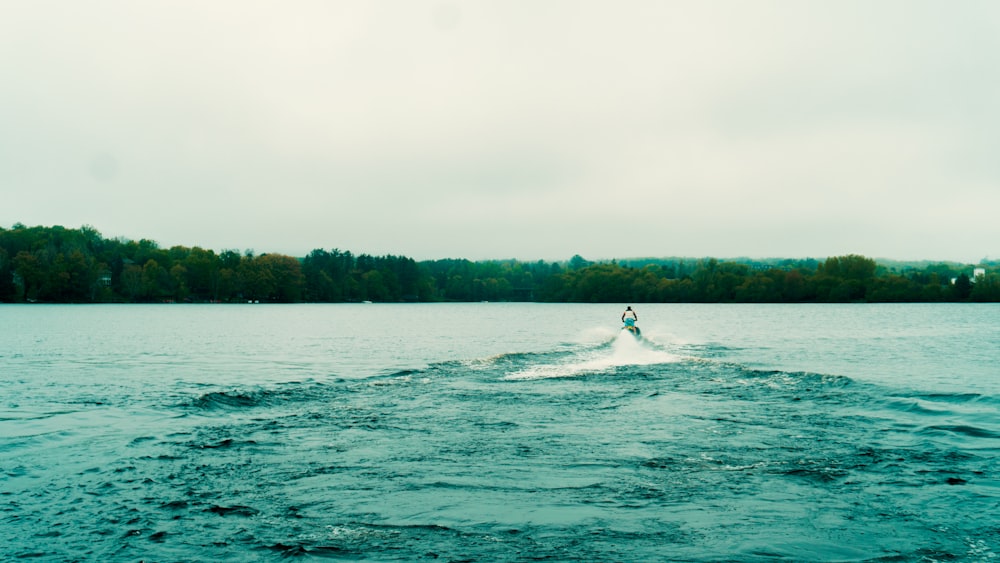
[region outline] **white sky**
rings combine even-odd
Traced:
[[[578,253],[590,259],[648,256],[817,257],[855,253],[877,258],[975,261],[1000,254],[1000,1],[878,0],[587,1],[509,0],[486,2],[393,1],[89,0],[85,2],[0,0],[0,225],[93,225],[107,237],[151,238],[165,247],[178,245],[304,255],[315,248],[434,258],[564,260]]]

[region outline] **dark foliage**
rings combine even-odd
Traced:
[[[0,228],[0,302],[231,302],[470,301],[778,303],[825,302],[879,302],[1000,301],[1000,263],[982,263],[985,273],[970,278],[971,266],[956,264],[880,265],[870,258],[854,255],[802,260],[632,259],[627,261],[591,262],[578,255],[564,263],[450,259],[418,262],[404,256],[355,255],[348,251],[316,249],[301,259],[279,254],[211,250],[175,246],[165,250],[151,240],[105,239],[95,228],[30,227],[18,223],[10,229]]]

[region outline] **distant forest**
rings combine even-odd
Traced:
[[[16,224],[11,229],[0,228],[0,302],[99,303],[220,302],[396,302],[509,301],[620,303],[789,303],[856,302],[1000,302],[1000,262],[982,262],[976,266],[953,263],[881,262],[857,254],[816,259],[735,260],[668,258],[589,261],[578,255],[564,262],[447,259],[418,262],[403,256],[374,256],[335,249],[317,249],[302,258],[276,254],[177,246],[162,248],[152,240],[105,239],[95,228],[32,227]]]

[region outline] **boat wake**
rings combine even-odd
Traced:
[[[620,367],[664,364],[682,361],[681,357],[671,353],[651,340],[645,339],[637,339],[629,333],[621,331],[599,345],[575,350],[556,361],[520,365],[518,369],[505,375],[504,380],[523,380],[571,377],[588,374],[608,372]]]

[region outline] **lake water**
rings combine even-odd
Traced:
[[[1000,305],[637,305],[643,340],[618,332],[622,305],[480,304],[57,306],[0,306],[0,559],[56,561],[272,561],[286,558],[385,561],[1000,561]]]

